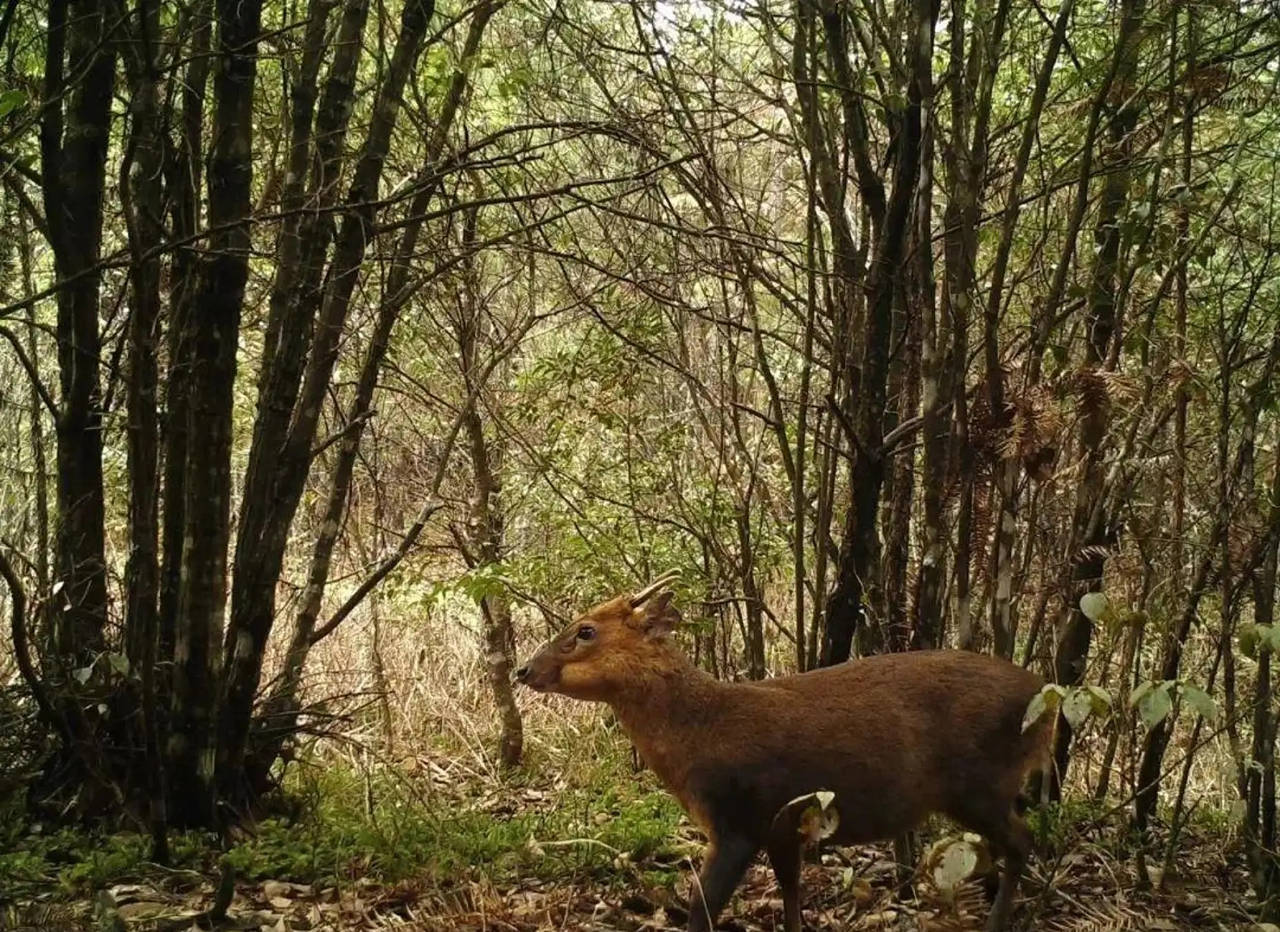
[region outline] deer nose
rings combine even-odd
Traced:
[[[529,668],[527,664],[517,669],[514,675],[516,680],[521,683],[525,682],[529,673]]]

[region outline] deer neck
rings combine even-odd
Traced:
[[[646,677],[622,689],[610,703],[619,721],[646,763],[672,791],[681,797],[691,758],[690,750],[701,747],[714,738],[715,722],[724,703],[726,686],[685,660],[682,665]]]

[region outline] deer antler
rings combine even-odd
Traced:
[[[671,570],[656,579],[631,597],[630,604],[632,608],[638,607],[669,583],[679,578],[680,574],[678,570]]]

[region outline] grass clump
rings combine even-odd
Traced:
[[[372,877],[389,884],[418,877],[437,884],[480,874],[493,881],[533,877],[550,880],[613,869],[619,861],[641,862],[667,849],[681,813],[667,794],[633,782],[594,792],[584,787],[570,787],[532,803],[520,801],[519,785],[508,788],[516,801],[498,797],[485,806],[450,798],[421,800],[404,784],[386,776],[362,775],[350,769],[327,768],[307,774],[302,790],[313,802],[299,822],[276,819],[261,822],[254,837],[233,848],[228,854],[238,874],[248,878],[276,878],[309,883]]]

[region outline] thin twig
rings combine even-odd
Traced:
[[[59,417],[58,407],[51,394],[40,378],[38,371],[16,335],[7,328],[0,327],[0,335],[10,342],[20,363],[27,374],[32,384],[49,413],[56,421]]]
[[[310,642],[313,646],[333,631],[360,603],[371,590],[402,561],[417,540],[431,516],[443,507],[443,503],[436,501],[429,501],[422,509],[394,552],[384,560],[366,580],[360,585],[327,622],[312,634]]]
[[[310,456],[311,460],[318,456],[329,447],[338,442],[354,431],[360,428],[377,414],[376,409],[371,408],[355,416],[345,425],[325,438],[311,450]]]
[[[7,557],[0,550],[0,574],[8,585],[12,609],[11,616],[11,639],[16,662],[20,673],[27,685],[44,719],[51,725],[57,727],[58,719],[42,682],[37,675],[29,655],[27,634],[25,622],[26,596],[20,581]]]

